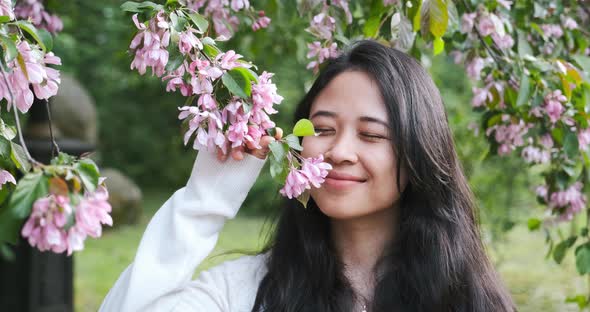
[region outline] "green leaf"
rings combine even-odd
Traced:
[[[209,22],[201,15],[197,13],[191,13],[187,15],[189,16],[189,17],[201,32],[206,32],[209,26]]]
[[[4,61],[8,62],[12,61],[17,55],[18,51],[14,42],[10,38],[0,35],[0,44],[5,52],[6,60]]]
[[[0,206],[0,244],[7,242],[13,244],[13,245],[17,243],[20,233],[21,226],[24,221],[25,220],[17,218],[13,215],[12,215],[8,205]]]
[[[576,267],[579,274],[581,275],[590,273],[590,243],[587,242],[577,247],[575,251],[576,259]]]
[[[289,164],[287,159],[285,158],[284,157],[283,161],[277,161],[274,157],[270,157],[270,169],[271,175],[275,181],[281,185],[284,185],[288,174],[289,172]]]
[[[0,121],[0,135],[10,141],[11,140],[15,137],[16,137],[16,127],[7,125],[1,118]]]
[[[299,139],[298,137],[292,134],[287,135],[284,139],[287,143],[289,147],[293,149],[298,151],[302,151],[303,149],[303,148],[300,144]]]
[[[278,141],[274,141],[269,144],[269,148],[272,155],[275,159],[276,161],[281,163],[286,157],[289,147],[286,143],[282,143]]]
[[[444,51],[445,42],[444,41],[441,37],[436,37],[433,42],[433,52],[435,56],[439,54],[443,51]]]
[[[363,28],[363,33],[366,38],[374,38],[377,36],[381,22],[381,15],[373,15],[368,19]]]
[[[21,146],[16,143],[12,142],[10,142],[11,146],[11,158],[14,163],[18,169],[19,169],[24,173],[26,173],[30,171],[31,167],[31,165],[28,160],[24,150]]]
[[[307,204],[310,198],[310,191],[308,190],[306,190],[298,197],[297,198],[298,201],[303,204],[304,208],[307,208]]]
[[[527,38],[527,34],[521,30],[517,30],[518,38],[518,46],[517,44],[518,53],[521,58],[525,56],[526,55],[534,55],[534,54],[530,45],[528,42]]]
[[[251,94],[251,77],[247,71],[243,71],[238,67],[226,72],[222,77],[222,82],[228,89],[231,93],[245,99],[249,98]]]
[[[27,218],[30,214],[33,203],[38,199],[48,195],[48,180],[42,172],[27,173],[18,183],[9,201],[8,205],[12,215],[20,219]]]
[[[128,1],[124,3],[123,3],[120,8],[124,11],[136,13],[141,13],[147,10],[154,11],[159,11],[163,9],[164,8],[162,5],[154,3],[150,1],[145,1],[140,3],[132,1]]]
[[[447,0],[431,0],[423,2],[428,5],[428,11],[430,24],[429,27],[430,32],[436,37],[442,37],[445,33],[448,26],[448,15]]]
[[[408,9],[408,17],[412,19],[414,32],[418,32],[420,30],[421,26],[421,12],[423,0],[413,0],[410,2],[412,5],[412,7]]]
[[[575,159],[578,153],[579,149],[579,144],[578,140],[577,135],[573,132],[568,131],[564,139],[563,147],[566,154],[570,159]]]
[[[583,295],[576,295],[578,296],[571,297],[567,297],[565,301],[567,303],[575,303],[578,305],[579,309],[583,309],[588,306],[588,299]]]
[[[529,76],[525,73],[523,73],[521,77],[520,86],[520,87],[516,104],[517,107],[521,106],[527,102],[528,99],[529,101],[530,89],[531,85],[530,84],[530,80]]]
[[[177,47],[174,45],[170,45],[168,50],[169,52],[169,60],[165,67],[166,71],[173,71],[179,68],[183,63],[185,59],[185,56],[181,54]]]
[[[53,40],[50,34],[46,31],[42,30],[38,30],[35,26],[30,23],[26,21],[15,21],[14,24],[27,33],[35,40],[44,52],[49,52],[53,46]]]
[[[6,15],[2,15],[4,16],[0,16],[0,23],[5,23],[10,21],[10,17]]]
[[[313,124],[310,120],[306,119],[300,119],[295,125],[293,131],[293,135],[301,137],[302,136],[311,136],[315,135],[315,132]]]
[[[94,162],[88,158],[84,158],[74,165],[74,167],[81,179],[82,183],[87,191],[94,192],[96,189],[100,175],[99,174],[98,168]]]
[[[527,225],[529,230],[532,231],[539,229],[542,223],[541,220],[540,220],[536,218],[532,218],[528,220]]]
[[[554,259],[556,263],[561,264],[562,261],[565,256],[568,249],[573,246],[576,240],[577,240],[577,236],[572,236],[567,239],[560,242],[555,248],[553,252],[553,259]]]
[[[204,43],[203,46],[203,51],[209,58],[213,59],[221,52],[216,46]]]

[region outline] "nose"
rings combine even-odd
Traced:
[[[353,135],[347,135],[343,133],[336,136],[325,153],[324,152],[325,161],[334,165],[343,164],[354,164],[358,162],[358,156],[357,151],[355,147]]]

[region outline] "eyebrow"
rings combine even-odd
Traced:
[[[377,123],[384,126],[388,129],[390,128],[388,123],[377,118],[368,116],[362,116],[358,119],[363,122],[368,122]],[[335,118],[339,115],[337,113],[329,111],[320,110],[320,111],[315,112],[310,118],[310,120],[316,117],[324,116],[325,117]]]

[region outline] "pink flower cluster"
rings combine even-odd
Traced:
[[[237,29],[240,23],[239,18],[231,12],[236,12],[245,11],[249,13],[254,10],[251,6],[249,0],[186,0],[187,7],[195,11],[199,11],[206,17],[210,18],[213,22],[213,26],[216,34],[221,37],[227,39],[231,38]],[[266,28],[272,20],[264,15],[264,11],[258,11],[258,18],[251,14],[249,16],[252,21],[252,29],[256,31],[262,28]]]
[[[68,196],[58,195],[53,194],[37,200],[33,205],[31,214],[21,231],[23,237],[28,239],[30,245],[37,248],[41,251],[51,251],[57,253],[66,251],[69,256],[74,251],[82,250],[87,236],[97,238],[101,236],[103,224],[112,226],[112,219],[110,215],[111,207],[108,201],[108,192],[104,186],[99,186],[95,192],[85,195],[75,207],[71,203]]]
[[[479,107],[484,106],[487,102],[491,102],[494,98],[492,91],[495,90],[498,97],[498,108],[505,108],[504,97],[503,95],[505,87],[503,82],[499,81],[494,81],[492,75],[488,75],[485,80],[486,83],[484,87],[480,88],[476,87],[472,87],[472,92],[474,93],[474,97],[472,99],[472,107]]]
[[[314,73],[317,73],[319,69],[319,65],[328,59],[337,57],[339,54],[337,47],[337,43],[332,42],[329,47],[322,47],[322,43],[318,41],[314,41],[313,43],[308,43],[309,53],[308,51],[307,58],[311,59],[316,59],[307,64],[307,69],[313,69]]]
[[[498,124],[491,127],[486,130],[486,135],[491,136],[493,132],[495,141],[500,145],[498,149],[498,154],[502,156],[507,155],[518,147],[524,145],[524,141],[523,137],[528,131],[528,129],[532,127],[532,125],[526,124],[523,120],[519,120],[517,123],[511,122],[508,124]],[[506,122],[510,120],[510,115],[503,115],[502,120]]]
[[[530,145],[529,145],[522,150],[522,156],[524,160],[528,163],[547,163],[551,160],[551,156],[550,151],[542,149],[541,148]]]
[[[30,19],[31,21],[36,27],[45,29],[50,32],[54,34],[60,32],[63,28],[63,23],[61,19],[56,15],[52,15],[47,12],[44,7],[42,0],[20,0],[15,7],[15,13],[17,17],[24,19]],[[10,2],[9,0],[6,1]]]
[[[138,30],[130,45],[130,49],[134,52],[135,56],[131,64],[131,69],[137,69],[140,74],[145,74],[147,67],[151,67],[152,71],[157,77],[161,77],[165,71],[165,67],[168,62],[169,54],[167,48],[170,42],[170,26],[164,11],[160,11],[148,23],[149,26],[139,22],[136,13],[132,18]]]
[[[2,169],[0,169],[0,190],[1,190],[3,185],[9,182],[15,184],[16,186],[16,181],[14,177],[11,174],[11,173],[6,170]]]
[[[280,190],[280,194],[290,199],[298,197],[306,190],[311,188],[311,186],[319,188],[328,174],[328,171],[332,169],[331,165],[325,162],[322,155],[314,158],[308,158],[302,159],[302,164],[300,170],[292,166],[286,180],[284,187]]]
[[[26,113],[32,105],[35,96],[39,99],[47,99],[57,94],[58,86],[61,81],[59,71],[46,65],[61,65],[61,60],[51,52],[45,54],[35,45],[31,46],[27,41],[22,41],[17,45],[18,53],[22,56],[24,68],[22,68],[17,59],[13,60],[7,64],[11,71],[6,73],[8,84],[7,86],[4,79],[0,79],[0,99],[6,99],[8,103],[8,109],[10,110],[13,100],[20,111]],[[32,92],[30,88],[31,84],[33,88]],[[13,93],[14,99],[10,98]]]
[[[514,40],[510,34],[506,32],[505,22],[497,15],[492,13],[480,13],[475,12],[464,14],[461,19],[461,32],[474,37],[473,31],[476,26],[481,36],[491,36],[494,42],[501,49],[510,49],[515,44]],[[506,7],[510,7],[510,4],[506,3]],[[477,25],[476,23],[476,19],[478,19]]]
[[[259,148],[259,141],[267,129],[275,127],[275,123],[271,121],[269,115],[277,113],[273,105],[282,103],[283,97],[278,95],[276,85],[271,81],[272,73],[264,72],[258,77],[258,82],[252,85],[251,106],[246,100],[235,97],[231,99],[225,107],[220,108],[210,92],[202,94],[197,102],[198,106],[185,106],[179,108],[180,112],[178,118],[181,120],[188,119],[188,130],[183,137],[185,145],[196,132],[196,138],[192,148],[199,149],[204,148],[212,151],[218,146],[225,154],[228,147],[236,147],[245,144],[252,147]],[[221,68],[229,68],[239,65],[231,60],[237,55],[229,50],[229,57],[224,61],[225,56],[217,57],[221,60]]]
[[[544,24],[540,26],[545,36],[550,37],[558,38],[562,37],[564,33],[560,25],[556,24]]]
[[[563,103],[567,102],[567,98],[562,94],[561,90],[554,90],[546,95],[544,99],[545,101],[544,110],[547,115],[552,123],[554,124],[560,119],[562,114],[565,110]]]
[[[573,219],[574,215],[582,211],[585,207],[587,198],[582,191],[583,185],[581,182],[577,182],[562,191],[557,191],[549,194],[546,186],[542,185],[536,188],[537,196],[542,197],[548,204],[549,208],[555,211],[559,208],[560,212],[557,221],[570,221]]]

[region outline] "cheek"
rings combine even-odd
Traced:
[[[322,149],[325,144],[321,144],[318,139],[319,138],[308,136],[310,137],[303,137],[302,142],[303,151],[301,153],[302,156],[306,158],[311,157],[315,157],[319,155],[324,153],[323,149]]]

